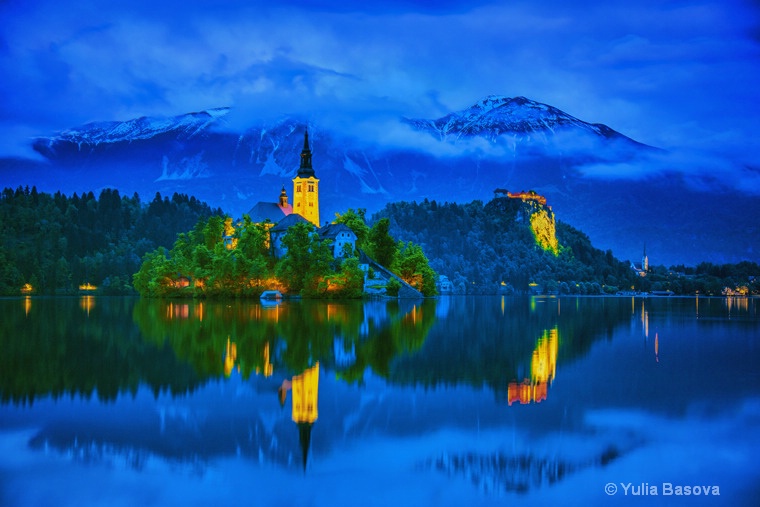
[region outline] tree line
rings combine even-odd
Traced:
[[[0,195],[0,295],[18,295],[23,286],[32,294],[59,294],[76,293],[84,283],[98,287],[101,293],[120,294],[132,292],[131,277],[140,267],[142,256],[160,246],[171,246],[178,232],[189,229],[201,218],[223,214],[219,208],[215,210],[193,197],[176,193],[170,198],[157,193],[152,201],[144,203],[136,193],[129,197],[120,195],[116,189],[105,189],[96,197],[92,191],[66,196],[59,192],[52,194],[37,191],[36,187],[19,187],[15,189],[5,188]]]

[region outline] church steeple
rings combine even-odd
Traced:
[[[298,176],[302,178],[315,177],[315,173],[312,166],[312,156],[311,151],[309,145],[308,134],[308,130],[305,130],[304,139],[304,143],[303,148],[301,154],[301,160],[299,169]]]
[[[319,191],[318,187],[319,181],[316,177],[312,164],[312,154],[309,146],[308,131],[305,129],[303,149],[301,153],[301,162],[296,176],[293,180],[294,189],[293,192],[293,212],[299,214],[317,227],[320,227],[319,212]]]

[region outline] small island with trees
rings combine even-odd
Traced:
[[[279,291],[289,295],[316,298],[360,298],[366,295],[365,282],[375,280],[383,290],[376,292],[396,297],[403,284],[407,284],[424,296],[435,296],[437,278],[421,248],[410,242],[397,241],[389,235],[389,219],[380,219],[371,228],[366,225],[363,210],[349,210],[336,218],[335,224],[345,224],[356,236],[355,246],[347,244],[335,255],[332,240],[321,237],[313,224],[303,221],[290,226],[280,241],[285,252],[280,257],[274,255],[268,224],[254,224],[248,215],[234,228],[230,217],[212,216],[199,222],[191,232],[179,234],[171,250],[160,247],[145,255],[141,268],[134,276],[134,287],[141,295],[165,297],[188,295],[195,297],[260,297],[264,291]]]

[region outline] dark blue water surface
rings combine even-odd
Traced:
[[[760,494],[760,372],[760,300],[752,298],[630,298],[450,297],[422,301],[364,302],[287,301],[282,303],[170,301],[87,297],[0,299],[0,505],[9,506],[324,505],[328,506],[589,505],[756,505]]]

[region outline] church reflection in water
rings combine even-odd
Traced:
[[[555,377],[558,346],[558,329],[556,327],[550,330],[544,331],[543,335],[538,340],[531,359],[531,376],[522,380],[521,382],[513,381],[508,384],[508,405],[517,402],[524,404],[543,401],[547,398],[548,388]]]
[[[319,373],[319,361],[313,366],[307,369],[299,375],[293,376],[290,380],[284,379],[278,391],[280,404],[284,406],[287,398],[287,392],[291,390],[292,412],[292,420],[296,423],[299,433],[299,440],[302,452],[302,462],[304,470],[306,469],[310,444],[312,427],[318,416],[318,395]]]

